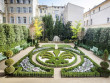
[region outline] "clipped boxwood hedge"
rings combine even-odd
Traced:
[[[34,54],[32,49],[32,51],[27,54],[29,55],[27,55],[22,58],[16,63],[15,62],[14,66],[16,69],[16,71],[12,74],[11,75],[11,76],[22,77],[53,77],[54,71],[54,69],[52,68],[44,67],[37,64],[32,61],[32,56],[38,52],[34,52]],[[21,61],[27,57],[29,57],[30,63],[37,67],[39,67],[44,70],[48,72],[30,72],[22,71],[22,67],[18,67]]]

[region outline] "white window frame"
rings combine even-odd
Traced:
[[[17,23],[20,24],[22,23],[22,19],[19,15],[19,17],[17,17]],[[19,19],[19,18],[20,18],[21,19]],[[20,20],[20,23],[19,21]]]
[[[32,7],[29,7],[29,13],[32,13]]]
[[[10,17],[10,23],[15,23],[15,18],[14,17]],[[13,21],[12,22],[12,20],[13,20]]]
[[[12,7],[10,7],[10,13],[13,13],[14,12],[14,8]]]
[[[27,24],[27,17],[23,17],[23,24]],[[24,23],[24,18],[26,18],[26,23]]]
[[[20,12],[21,12],[21,8],[20,7],[17,7],[17,13],[21,13]],[[18,11],[18,8],[20,9],[19,12]]]

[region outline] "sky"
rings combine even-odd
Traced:
[[[74,4],[85,8],[84,11],[85,12],[97,5],[103,2],[104,1],[106,0],[37,0],[39,1],[39,5],[45,5],[52,6],[53,3],[53,6],[63,6],[67,4],[68,2]]]

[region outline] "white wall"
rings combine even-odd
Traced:
[[[95,10],[94,8],[95,12],[94,15],[92,10],[91,15],[90,17],[89,13],[87,17],[84,17],[84,20],[86,24],[87,24],[87,19],[89,22],[89,26],[94,26],[98,25],[97,26],[101,25],[101,26],[109,23],[107,23],[107,18],[110,18],[110,1],[105,4],[100,6],[100,10],[99,12],[99,8],[98,6]],[[92,19],[92,25],[91,24],[90,19]],[[86,25],[86,26],[87,26],[87,25]]]
[[[82,25],[83,23],[83,14],[84,8],[70,3],[68,3],[65,9],[64,14],[64,20],[66,24],[68,21],[72,21],[70,22],[75,23],[75,21],[80,21],[81,20]]]

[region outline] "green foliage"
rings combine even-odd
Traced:
[[[5,53],[5,56],[9,57],[8,58],[12,57],[13,53],[13,51],[9,50]]]
[[[12,76],[21,77],[53,77],[54,71],[54,69],[52,68],[44,67],[37,64],[32,61],[32,56],[38,52],[33,53],[34,48],[32,51],[27,54],[29,55],[27,55],[22,58],[16,63],[15,62],[14,67],[16,67],[16,71],[12,74]],[[26,57],[30,57],[29,58],[30,63],[34,65],[36,67],[40,67],[41,69],[47,71],[45,72],[30,72],[22,71],[22,67],[17,67],[20,65],[21,61],[25,59]]]
[[[5,73],[8,74],[12,74],[15,70],[16,69],[12,66],[8,67],[5,68]]]
[[[49,40],[47,39],[49,38],[45,38],[45,41],[47,44]]]
[[[89,28],[86,33],[86,34],[83,39],[83,43],[89,46],[93,46],[97,47],[101,50],[103,50],[107,49],[109,52],[110,50],[109,51],[110,45],[110,27],[106,28]]]
[[[26,26],[22,26],[24,37],[25,41],[26,40],[28,39],[29,33],[28,28],[27,30]]]
[[[55,48],[55,44],[48,44],[46,45],[42,45],[42,47],[48,47]]]
[[[103,57],[104,61],[107,61],[108,60],[108,56],[109,56],[108,50],[105,50],[104,52],[104,56]]]
[[[71,26],[71,27],[73,34],[72,38],[78,38],[78,33],[81,32],[81,28],[82,30],[81,25],[80,21],[78,21],[80,22],[76,21],[76,25],[75,26]]]
[[[108,63],[103,61],[103,62],[100,63],[101,67],[106,70],[109,66],[109,64]]]
[[[70,45],[60,44],[57,46],[60,48],[68,47],[71,48],[71,46]]]
[[[20,36],[21,40],[25,40],[24,39],[23,29],[22,26],[19,26],[20,32]]]
[[[8,59],[5,61],[5,65],[10,66],[14,63],[14,60],[12,59]]]
[[[54,30],[53,25],[54,24],[53,19],[51,15],[45,15],[42,19],[42,20],[44,24],[44,39],[47,38],[50,40],[54,39],[53,38],[53,28]]]
[[[0,24],[0,46],[7,44],[6,43],[6,38],[5,31],[2,24]]]
[[[10,44],[15,42],[15,34],[13,26],[9,24],[3,24],[3,28],[5,29],[5,33],[7,42],[7,44]]]

